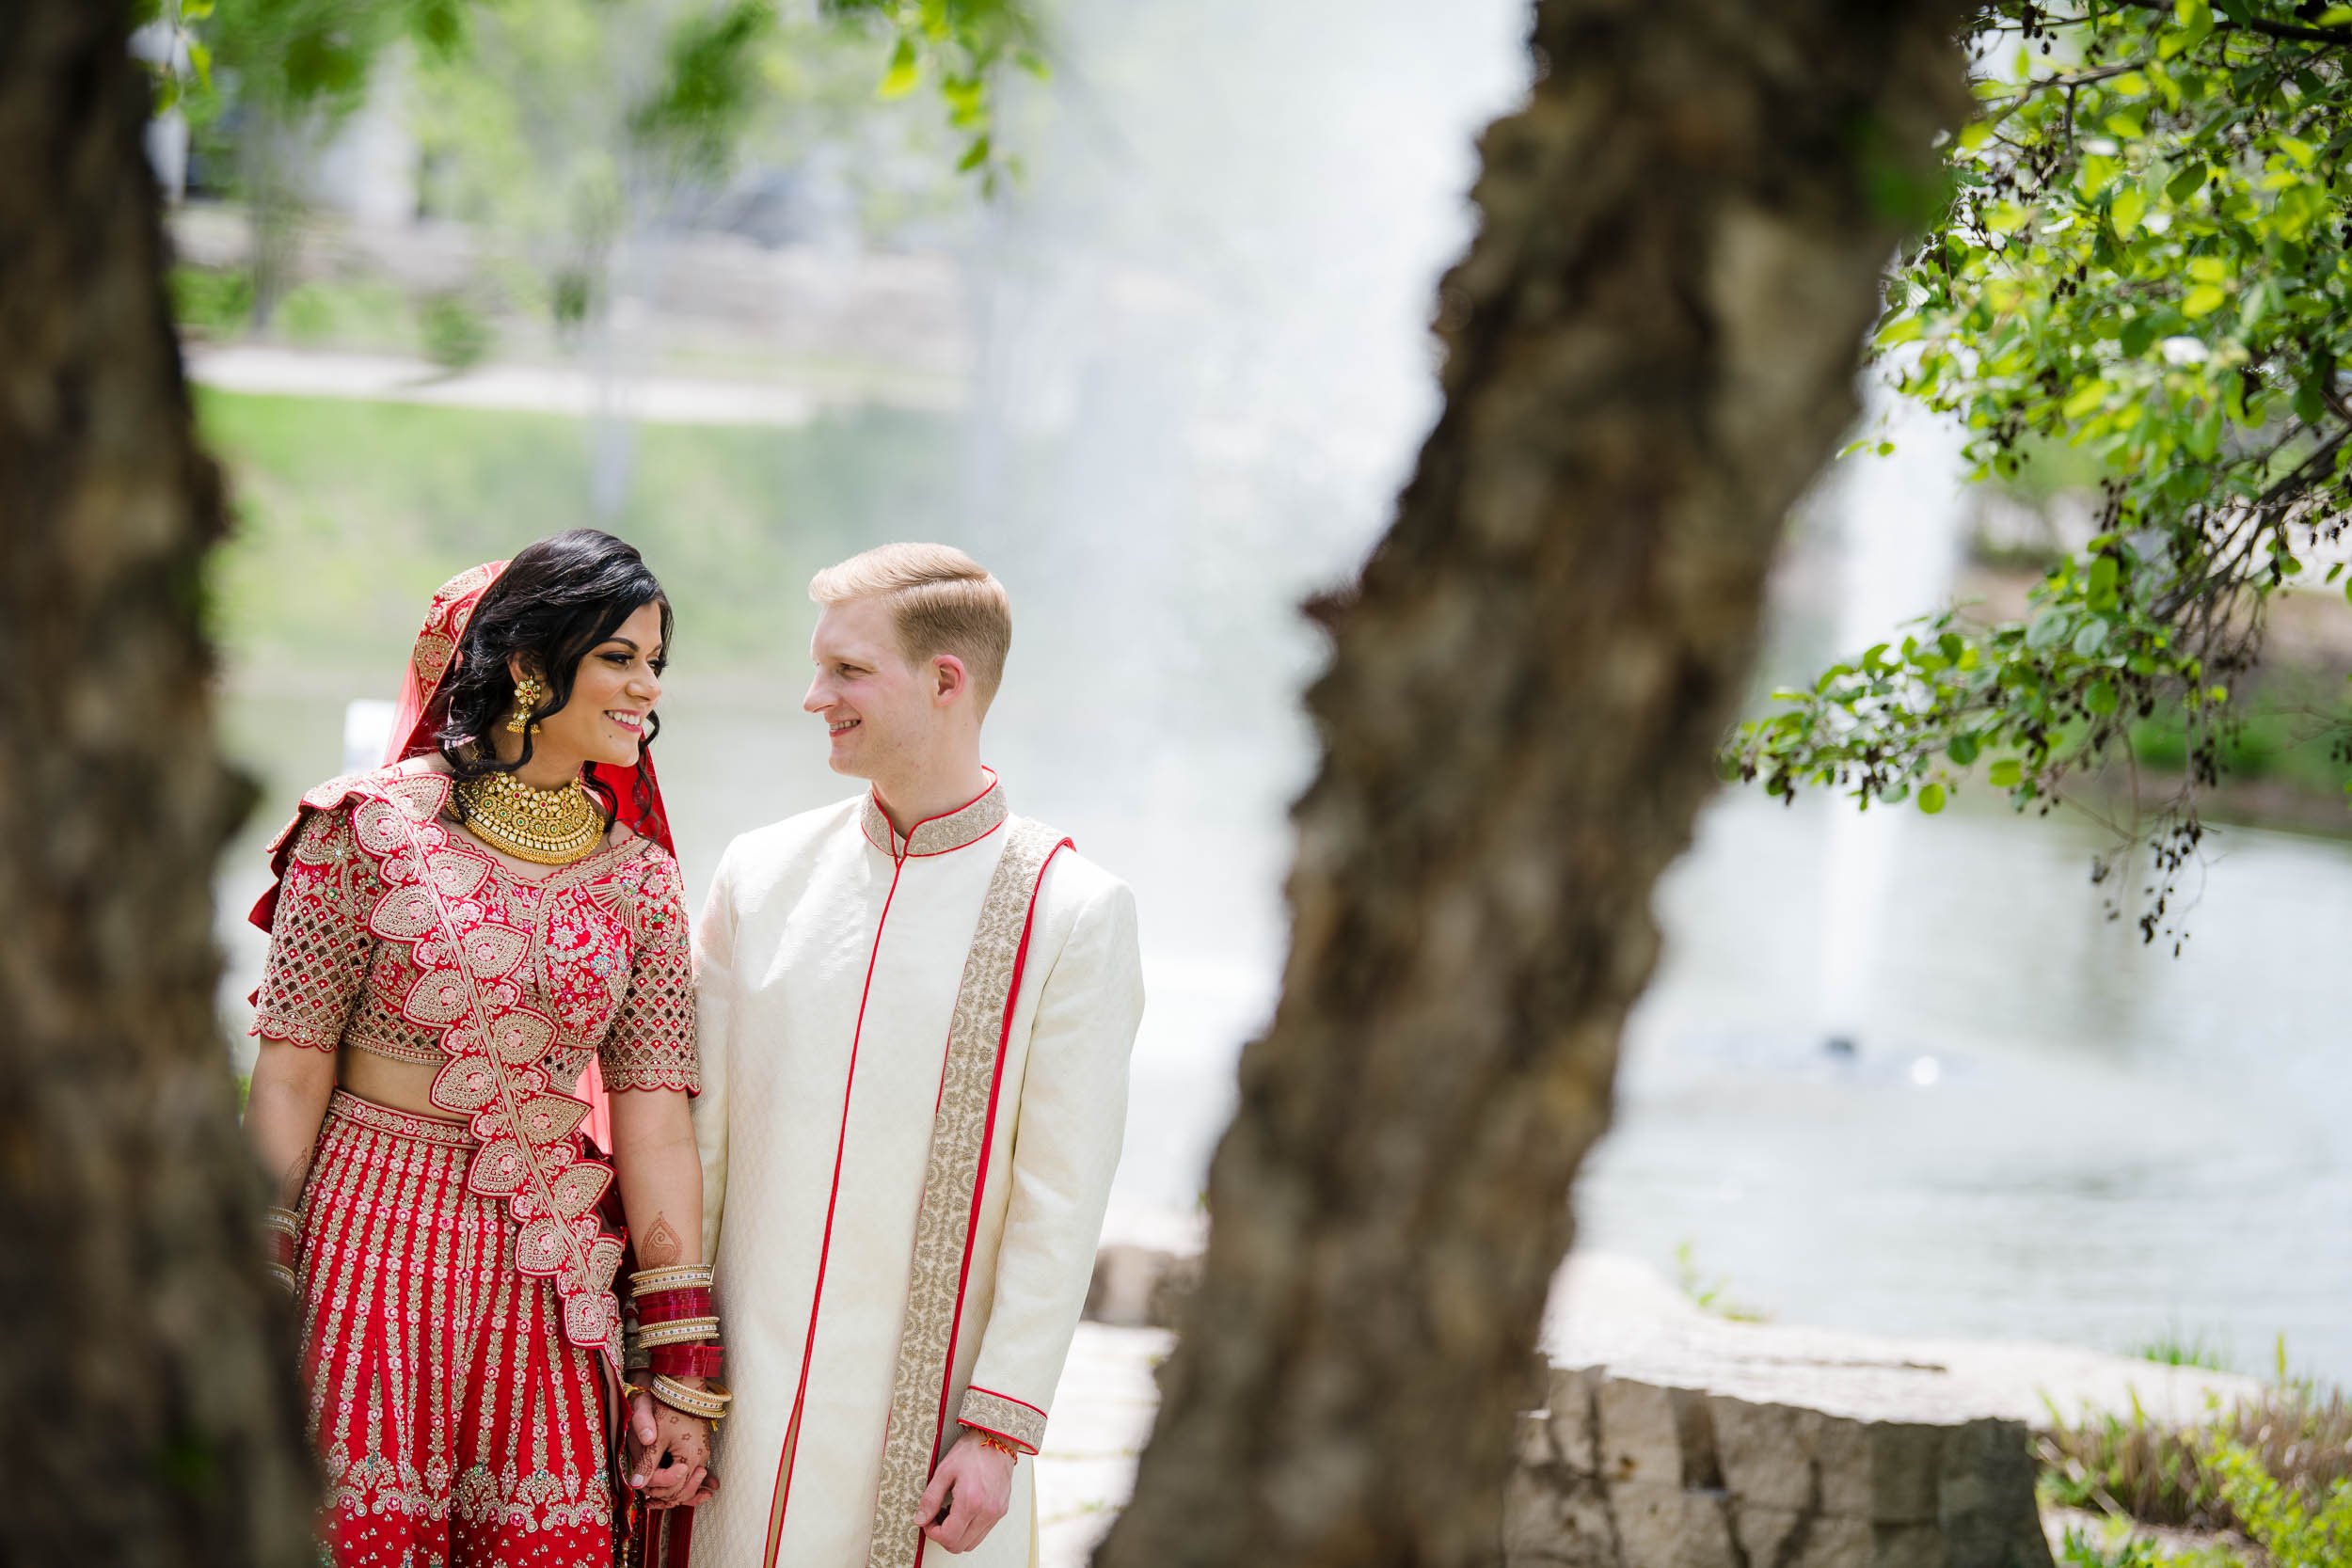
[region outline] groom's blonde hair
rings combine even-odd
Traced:
[[[823,607],[867,599],[882,601],[891,612],[903,654],[914,663],[949,653],[962,660],[974,682],[978,712],[984,716],[999,687],[1012,635],[1009,597],[1001,583],[968,555],[949,546],[896,542],[870,549],[818,573],[810,582],[810,597]]]

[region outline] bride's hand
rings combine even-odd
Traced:
[[[710,1469],[709,1424],[654,1400],[649,1393],[640,1388],[631,1392],[629,1433],[629,1482],[655,1507],[698,1506],[716,1494],[718,1481]]]

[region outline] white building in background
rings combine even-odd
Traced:
[[[411,58],[404,46],[389,50],[370,74],[365,100],[342,120],[311,160],[305,181],[304,199],[316,209],[340,214],[365,225],[411,224],[421,213],[422,150],[411,128],[407,99],[411,74]]]

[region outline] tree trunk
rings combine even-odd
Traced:
[[[1318,609],[1334,632],[1332,666],[1309,698],[1327,757],[1297,810],[1292,948],[1276,1021],[1241,1063],[1241,1105],[1211,1172],[1212,1241],[1132,1502],[1096,1560],[1104,1568],[1464,1563],[1494,1559],[1515,1405],[1529,1402],[1540,1310],[1571,1235],[1570,1178],[1607,1123],[1620,1024],[1654,964],[1653,880],[1686,844],[1753,657],[1764,578],[1786,515],[1854,415],[1857,364],[1885,261],[1935,180],[1931,139],[1966,108],[1958,0],[1542,0],[1533,38],[1544,72],[1528,105],[1485,137],[1481,235],[1439,292],[1446,409],[1355,593]]]
[[[244,799],[216,754],[199,614],[201,554],[224,527],[218,476],[198,448],[163,286],[164,239],[141,143],[148,87],[126,51],[125,8],[88,0],[14,0],[0,8],[0,629],[10,674],[0,743],[0,1291],[9,1332],[0,1354],[0,1562],[98,1565],[212,1564],[269,1568],[309,1561],[312,1487],[292,1367],[290,1314],[270,1303],[260,1267],[258,1184],[236,1135],[233,1089],[215,1019],[210,868]]]

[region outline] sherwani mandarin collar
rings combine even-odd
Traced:
[[[999,829],[1010,816],[1005,790],[993,770],[989,770],[990,784],[978,797],[952,811],[916,823],[909,834],[899,835],[871,790],[865,799],[862,814],[863,835],[876,847],[896,861],[943,854],[976,844]]]

